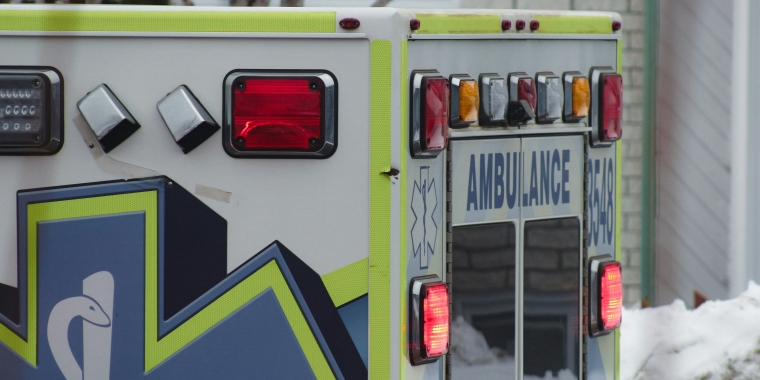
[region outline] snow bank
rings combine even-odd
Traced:
[[[634,310],[624,309],[621,330],[621,380],[655,379],[760,379],[760,285],[750,281],[748,289],[737,298],[724,301],[707,301],[695,310],[688,310],[681,299],[665,306]]]

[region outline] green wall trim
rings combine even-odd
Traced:
[[[655,256],[656,252],[655,243],[656,186],[656,168],[655,164],[656,154],[655,146],[657,57],[659,19],[659,0],[645,0],[644,9],[644,45],[642,107],[642,162],[641,235],[641,298],[646,300],[652,305],[656,305],[655,292]]]
[[[105,32],[258,32],[281,33],[334,33],[336,29],[336,12],[284,12],[212,11],[153,11],[91,10],[1,10],[0,15],[0,30],[21,31],[84,32],[100,31]]]
[[[368,293],[368,273],[369,259],[366,258],[321,276],[323,282],[335,306],[339,307]]]
[[[541,34],[612,34],[612,20],[607,16],[582,16],[548,15],[537,15],[533,18],[540,22],[540,28],[534,33]]]
[[[390,304],[391,300],[390,287],[391,190],[390,178],[382,173],[390,170],[391,160],[391,112],[392,46],[389,40],[375,40],[371,42],[370,137],[370,246],[369,271],[370,275],[369,308],[370,325],[369,348],[369,374],[371,379],[390,379]]]
[[[420,34],[498,34],[502,33],[500,16],[495,14],[416,14],[415,16],[420,22],[420,29],[415,33]]]

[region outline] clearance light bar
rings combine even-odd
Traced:
[[[333,154],[337,146],[337,81],[331,73],[324,71],[298,72],[246,71],[241,70],[228,73],[224,83],[223,147],[229,155],[236,158],[327,158]]]
[[[451,100],[450,107],[450,128],[465,128],[477,121],[479,109],[479,99],[478,82],[472,78],[466,75],[450,75],[451,90],[450,95]]]
[[[621,325],[622,313],[622,300],[623,296],[622,287],[622,277],[621,264],[613,259],[609,254],[590,258],[590,275],[589,330],[589,334],[593,337],[605,335]]]
[[[412,102],[410,115],[411,119],[410,126],[410,148],[413,158],[429,158],[436,157],[448,146],[449,106],[449,81],[435,70],[413,71],[410,85]]]
[[[618,140],[622,137],[622,122],[623,88],[622,76],[616,73],[616,71],[610,67],[596,67],[591,69],[592,104],[590,115],[590,125],[592,129],[591,136],[592,145],[606,146]]]
[[[409,352],[409,356],[412,365],[419,365],[433,362],[448,352],[450,331],[449,300],[448,286],[435,275],[429,275],[412,279],[410,290]]]
[[[0,68],[0,155],[51,155],[56,153],[61,149],[63,142],[63,82],[61,74],[53,68],[30,68]]]
[[[481,74],[479,78],[480,100],[479,125],[484,126],[503,126],[506,120],[507,104],[508,97],[507,90],[506,81],[503,77],[499,77],[498,74]]]

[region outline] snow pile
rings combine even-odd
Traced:
[[[450,348],[452,363],[452,379],[482,379],[513,378],[508,374],[515,374],[514,358],[498,347],[490,347],[482,333],[466,322],[460,315],[451,325],[451,335],[450,340],[453,344]],[[557,373],[556,378],[549,370],[543,377],[531,376],[525,376],[524,380],[577,380],[570,370],[564,369]]]
[[[750,281],[748,289],[737,298],[724,301],[707,301],[695,310],[688,310],[682,300],[677,300],[666,306],[634,310],[624,310],[621,331],[621,379],[626,380],[653,379],[760,379],[760,285]]]

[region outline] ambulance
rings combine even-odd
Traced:
[[[3,5],[0,14],[0,379],[618,379],[622,297],[619,212],[622,125],[621,18],[616,13],[506,10],[416,10],[381,8],[241,8]]]

